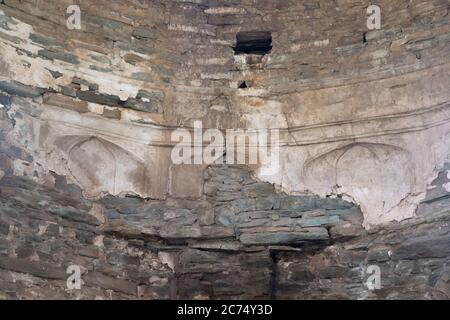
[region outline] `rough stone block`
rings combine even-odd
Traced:
[[[69,97],[61,95],[51,94],[48,94],[44,95],[44,103],[50,105],[60,107],[66,109],[75,111],[79,113],[85,113],[89,112],[88,104],[84,101],[73,99]]]
[[[240,236],[240,240],[243,244],[250,245],[294,245],[304,243],[310,241],[325,241],[329,239],[328,231],[324,228],[310,228],[295,232],[271,232],[263,233],[265,232],[255,233],[245,233]]]

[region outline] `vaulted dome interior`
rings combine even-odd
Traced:
[[[450,299],[450,2],[446,0],[303,0],[1,0],[0,5],[0,299]]]

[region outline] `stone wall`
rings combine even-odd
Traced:
[[[65,178],[56,175],[56,187],[43,187],[27,179],[5,175],[0,183],[0,297],[9,299],[334,299],[450,299],[450,234],[448,209],[441,211],[433,209],[439,207],[448,208],[449,193],[433,194],[423,205],[425,216],[367,233],[362,226],[362,215],[358,207],[338,199],[323,199],[311,196],[291,196],[276,192],[270,184],[258,182],[250,178],[246,170],[233,167],[210,167],[205,178],[208,187],[202,202],[170,198],[164,201],[146,200],[134,197],[107,197],[93,202],[82,198],[80,189],[66,182]],[[66,269],[72,265],[81,266],[83,284],[81,290],[68,290]],[[373,291],[368,290],[366,269],[373,264],[381,269],[382,289]]]
[[[3,0],[0,6],[0,295],[5,298],[257,298],[436,299],[449,298],[449,146],[450,5],[447,0],[379,0],[383,21],[381,30],[366,30],[368,0],[255,1],[249,0],[128,0],[122,1],[100,0],[59,1]],[[202,121],[204,129],[280,129],[280,167],[272,177],[264,176],[265,166],[197,165],[174,165],[169,158],[174,145],[170,134],[177,128],[193,129],[194,121]],[[249,33],[272,38],[271,50],[264,55],[235,53],[236,41]],[[68,291],[66,268],[73,264],[83,266],[83,291]],[[376,265],[382,270],[383,289],[370,292],[365,284],[367,266]],[[81,7],[81,30],[68,30],[66,8],[74,3]]]

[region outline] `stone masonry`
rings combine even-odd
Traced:
[[[0,299],[450,299],[450,2],[446,0],[375,0],[381,9],[382,25],[378,31],[367,29],[367,9],[373,2],[366,0],[57,0],[0,0]],[[170,155],[176,143],[171,138],[172,131],[182,128],[192,132],[197,121],[206,129],[274,129],[279,130],[280,166],[271,177],[264,174],[267,164],[237,165],[226,163],[189,165],[172,163]],[[82,289],[74,290],[67,288],[68,268],[73,265],[81,267]],[[69,5],[80,7],[80,29],[68,29]],[[380,269],[382,287],[371,290],[367,284],[370,267]]]

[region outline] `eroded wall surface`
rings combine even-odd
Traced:
[[[108,196],[96,201],[85,200],[78,187],[67,183],[64,177],[56,176],[56,187],[45,187],[25,178],[6,176],[0,181],[0,298],[5,299],[450,299],[450,246],[449,194],[440,184],[450,181],[445,171],[435,182],[436,189],[421,206],[421,217],[368,232],[362,227],[363,217],[361,211],[350,203],[336,199],[288,195],[275,192],[272,185],[253,180],[245,169],[222,166],[208,168],[204,181],[208,186],[202,201],[171,198],[164,201],[137,198]],[[80,266],[82,283],[81,290],[68,290],[68,267]],[[367,282],[372,272],[369,268],[375,266],[381,271],[381,287],[370,291]]]
[[[0,2],[0,249],[0,294],[7,298],[137,298],[449,298],[448,206],[449,184],[450,18],[448,1],[379,1],[383,21],[381,30],[367,31],[367,0],[320,1],[184,1],[77,1],[81,9],[81,30],[69,30],[66,25],[68,1],[5,0]],[[192,127],[201,120],[205,129],[280,129],[280,166],[270,178],[262,174],[264,167],[172,165],[173,129]],[[247,31],[263,31],[271,33],[273,49],[266,55],[235,55],[236,34]],[[65,288],[65,268],[72,264],[82,265],[86,291],[72,292]],[[370,291],[364,285],[366,267],[379,264],[386,281],[382,290]]]

